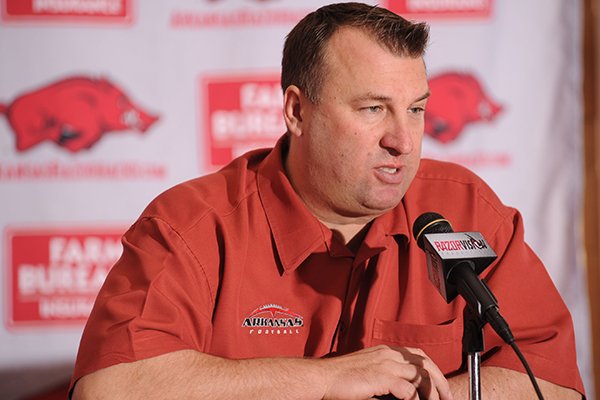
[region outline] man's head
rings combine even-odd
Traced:
[[[418,169],[424,124],[423,112],[429,92],[422,56],[427,36],[427,26],[413,24],[386,10],[354,3],[327,6],[306,17],[288,36],[284,58],[284,73],[284,115],[290,139],[286,168],[291,183],[312,212],[322,221],[331,225],[363,224],[395,207],[402,199]]]
[[[328,72],[333,72],[326,69],[325,50],[326,44],[335,32],[342,27],[355,27],[371,34],[377,42],[384,46],[393,54],[414,58],[423,56],[427,45],[428,37],[428,26],[423,23],[412,23],[386,9],[361,3],[350,2],[327,5],[320,8],[304,17],[292,30],[287,36],[284,47],[282,61],[281,83],[283,91],[290,85],[294,85],[301,89],[306,97],[316,103],[319,98],[319,89]]]

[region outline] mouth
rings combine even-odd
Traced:
[[[381,167],[377,169],[383,172],[390,174],[394,174],[398,172],[399,170],[399,168],[395,167]]]
[[[404,180],[405,176],[404,167],[402,166],[391,166],[380,166],[375,169],[375,175],[378,180],[382,183],[388,185],[396,185],[401,184]]]

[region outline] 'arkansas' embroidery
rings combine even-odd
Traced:
[[[242,327],[247,328],[249,334],[263,335],[276,334],[274,335],[289,334],[296,334],[300,333],[300,328],[304,326],[304,322],[302,316],[289,310],[289,309],[276,304],[266,304],[257,308],[245,318],[242,323]]]

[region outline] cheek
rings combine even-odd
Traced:
[[[361,165],[365,163],[362,161],[369,159],[372,153],[364,146],[358,145],[346,141],[343,143],[339,143],[330,155],[334,158],[340,163],[343,163],[348,170],[357,169]]]
[[[346,185],[357,179],[359,170],[358,166],[361,164],[353,150],[342,143],[329,143],[328,148],[323,150],[319,155],[319,162],[323,168],[315,168],[315,172],[322,178],[327,177],[324,181],[328,181],[329,185],[341,184]]]

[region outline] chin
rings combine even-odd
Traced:
[[[374,195],[369,203],[373,208],[386,211],[395,207],[400,203],[404,195],[405,191],[398,188],[394,190],[390,190],[382,191]]]
[[[369,209],[375,214],[379,215],[389,211],[397,206],[400,202],[402,198],[398,198],[393,200],[387,201],[380,201],[382,200],[370,202],[365,204],[365,208]]]

